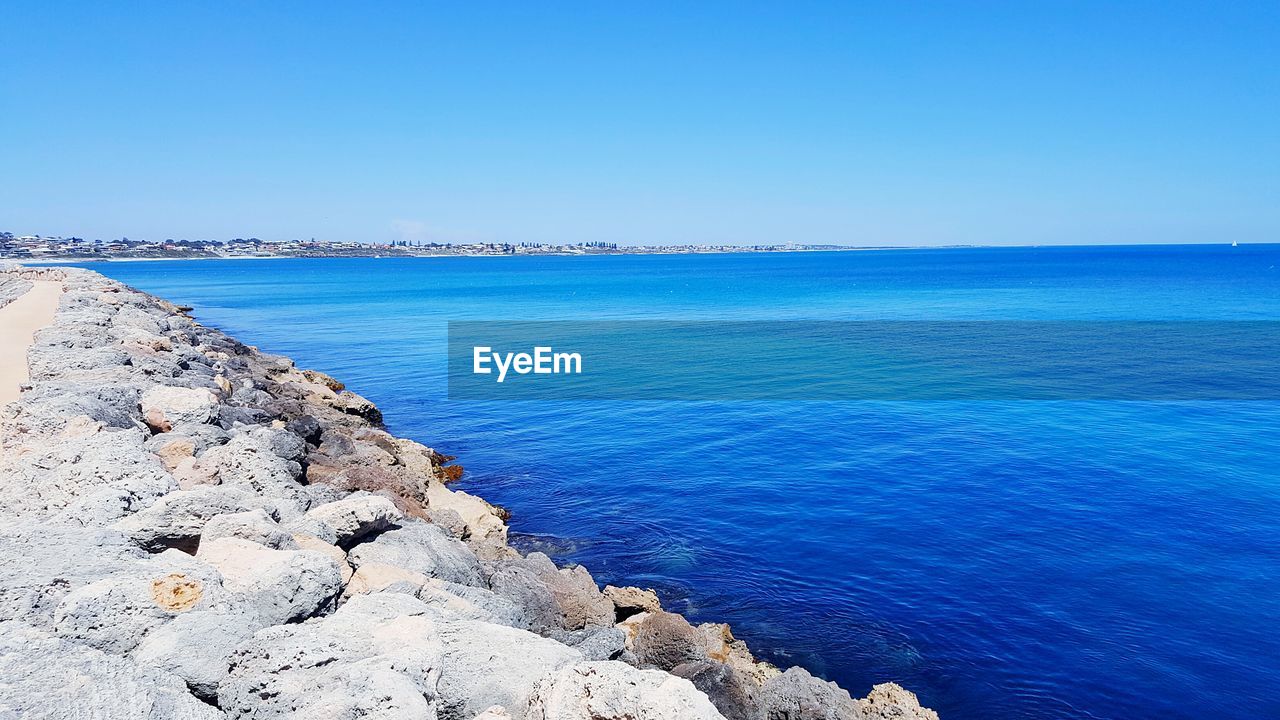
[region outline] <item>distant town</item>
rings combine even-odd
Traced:
[[[123,238],[107,240],[15,234],[10,232],[0,232],[0,258],[20,260],[110,260],[305,257],[310,258],[339,257],[390,257],[649,254],[684,254],[738,252],[788,252],[850,250],[856,248],[836,245],[788,244],[742,246],[730,245],[660,245],[630,246],[611,243],[549,244],[539,243],[472,243],[464,244],[399,241],[384,243],[335,242],[311,240],[266,241],[255,238],[236,238],[229,241],[172,239],[157,241]]]

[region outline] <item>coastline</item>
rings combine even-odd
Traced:
[[[502,718],[714,718],[778,720],[938,717],[896,684],[878,685],[862,700],[795,667],[784,672],[756,660],[725,624],[690,625],[681,615],[665,612],[651,590],[597,586],[586,567],[557,568],[542,553],[519,554],[508,545],[504,510],[447,485],[462,473],[449,457],[383,430],[379,409],[324,373],[296,368],[288,358],[264,354],[194,320],[175,306],[82,268],[0,268],[10,278],[63,282],[66,288],[52,325],[38,331],[27,355],[32,380],[0,416],[0,506],[14,530],[0,532],[6,571],[0,581],[0,669],[19,708],[58,702],[41,676],[69,663],[104,716],[115,717],[107,688],[124,677],[166,717],[269,717],[285,706],[354,714],[400,708],[379,717]],[[356,707],[373,696],[393,698],[390,706]]]

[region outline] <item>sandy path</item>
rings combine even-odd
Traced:
[[[32,342],[35,331],[50,324],[54,317],[63,288],[62,283],[54,281],[33,281],[33,287],[20,297],[0,309],[0,406],[17,399],[20,385],[28,380],[27,351]]]

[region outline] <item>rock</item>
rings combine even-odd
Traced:
[[[557,603],[536,572],[521,564],[511,562],[499,566],[489,577],[490,588],[494,593],[507,599],[521,610],[521,621],[518,626],[540,634],[548,635],[564,630],[563,616]]]
[[[705,696],[688,681],[655,670],[639,670],[618,662],[586,662],[563,669],[541,682],[531,703],[527,718],[533,720],[721,720],[722,716]]]
[[[651,614],[647,612],[642,612],[631,616],[617,623],[616,627],[624,632],[625,636],[625,645],[629,651],[633,651],[635,639],[639,632],[640,627]]]
[[[631,646],[642,666],[668,670],[687,662],[707,660],[707,655],[704,636],[681,615],[661,611],[648,614],[639,624]]]
[[[515,720],[521,719],[540,680],[549,673],[582,660],[580,653],[559,643],[519,629],[477,621],[458,620],[437,623],[439,637],[444,644],[443,665],[439,686],[441,720],[467,720],[493,705],[505,706]]]
[[[331,556],[318,552],[294,550],[274,550],[250,541],[229,537],[223,537],[200,545],[197,557],[215,567],[222,574],[224,586],[235,593],[266,625],[299,621],[331,609],[342,588],[340,568]]]
[[[194,464],[195,445],[193,439],[180,436],[170,437],[166,434],[157,437],[164,438],[163,442],[157,444],[152,451],[169,471],[173,471],[185,459],[192,459]]]
[[[423,586],[432,579],[423,574],[388,564],[371,562],[362,564],[354,573],[344,591],[344,597],[384,591],[390,589],[416,595]]]
[[[134,650],[131,655],[139,664],[154,667],[183,679],[193,694],[208,701],[216,700],[217,686],[228,673],[229,659],[236,646],[252,637],[262,626],[257,616],[216,609],[190,612],[179,615],[166,624],[150,632]]]
[[[443,581],[438,579],[429,579],[418,591],[417,597],[426,604],[450,619],[460,619],[477,620],[515,627],[522,627],[522,612],[513,603],[487,589]]]
[[[650,589],[642,589],[634,587],[617,587],[607,584],[603,590],[603,594],[612,602],[616,609],[616,621],[621,621],[640,612],[656,612],[662,609],[660,601],[655,592]]]
[[[233,436],[227,444],[209,449],[200,459],[201,464],[216,468],[220,482],[224,485],[232,485],[257,494],[279,497],[299,498],[299,485],[296,478],[302,473],[298,463],[285,460],[277,456],[271,449],[269,437],[245,433]]]
[[[352,547],[348,552],[349,562],[358,570],[361,565],[372,562],[394,565],[447,581],[470,585],[483,584],[478,562],[474,555],[463,543],[449,536],[440,529],[428,523],[407,521],[403,525],[379,534],[371,540]]]
[[[149,425],[160,432],[166,432],[178,423],[210,423],[216,418],[218,401],[212,392],[204,388],[187,388],[155,385],[143,392],[140,401],[141,410]]]
[[[87,646],[59,639],[19,622],[0,623],[0,717],[29,719],[78,717],[93,718],[147,718],[151,720],[214,720],[223,717],[222,713],[192,696],[181,679],[152,667],[141,666],[126,658],[105,653]]]
[[[16,456],[0,455],[0,516],[22,517],[27,521],[56,514],[86,525],[107,525],[150,504],[158,497],[176,489],[176,481],[166,473],[158,460],[144,449],[142,434],[136,430],[102,432],[78,437],[59,437],[56,443]]]
[[[143,548],[152,551],[175,548],[188,552],[195,552],[204,526],[213,516],[242,512],[252,509],[256,499],[242,489],[220,486],[203,486],[169,493],[147,508],[116,523],[114,527],[126,534]]]
[[[431,482],[426,489],[426,498],[429,509],[435,511],[441,510],[454,512],[459,516],[467,528],[466,537],[479,542],[505,545],[507,537],[507,526],[493,506],[482,499],[461,491],[451,491],[438,482]]]
[[[848,693],[835,684],[816,678],[801,668],[794,667],[763,684],[759,694],[766,720],[861,720],[863,713]]]
[[[502,706],[492,706],[475,716],[474,720],[510,720],[511,716]]]
[[[403,514],[385,497],[373,495],[357,495],[315,507],[306,513],[307,518],[327,525],[332,531],[336,544],[347,545],[372,533],[380,532],[387,529],[403,518]]]
[[[67,593],[53,613],[53,629],[58,636],[77,641],[104,651],[119,654],[127,653],[149,632],[182,613],[197,609],[207,609],[227,599],[218,573],[204,563],[176,550],[169,550],[121,568],[106,578],[95,581]]]
[[[539,558],[539,576],[547,587],[561,612],[565,628],[571,630],[595,627],[611,627],[615,621],[614,606],[601,592],[588,571],[580,565],[556,570],[548,558],[540,553],[531,553],[529,559]]]
[[[759,704],[758,687],[752,679],[730,666],[720,662],[692,662],[677,666],[671,671],[673,675],[687,679],[700,691],[707,695],[711,702],[727,720],[764,720],[764,715]]]
[[[31,523],[0,530],[0,622],[20,621],[47,628],[52,628],[54,610],[68,593],[134,565],[147,557],[146,553],[132,543],[121,533],[113,530],[41,523]]]
[[[224,537],[233,537],[251,541],[275,549],[298,549],[298,545],[293,539],[292,535],[286,531],[262,509],[260,508],[241,512],[216,515],[207,521],[201,531],[199,543],[203,544]]]
[[[875,685],[866,698],[856,701],[866,720],[939,720],[939,715],[933,710],[920,706],[917,696],[892,682]]]
[[[563,642],[582,653],[587,661],[615,660],[625,651],[625,632],[619,629],[610,627],[608,628],[593,628],[575,631],[561,638]]]
[[[347,560],[345,551],[334,545],[313,535],[302,533],[294,533],[292,537],[299,549],[322,552],[332,558],[339,567],[342,582],[344,586],[351,578],[354,572]]]
[[[350,718],[378,717],[388,720],[418,720],[437,717],[436,689],[441,673],[441,646],[434,623],[416,601],[404,595],[373,595],[354,598],[331,616],[315,622],[265,628],[239,647],[231,657],[229,673],[218,686],[218,705],[231,718]]]

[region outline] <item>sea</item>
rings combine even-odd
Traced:
[[[725,622],[763,658],[780,665],[799,665],[862,696],[877,682],[898,681],[948,720],[975,718],[1280,718],[1280,401],[1266,396],[1241,400],[1058,398],[872,399],[450,399],[446,374],[447,324],[464,321],[1279,321],[1280,245],[1227,245],[912,249],[813,253],[232,260],[86,263],[86,267],[194,309],[194,317],[251,344],[335,376],[382,408],[388,429],[455,456],[466,471],[460,486],[512,511],[511,529],[522,547],[589,568],[598,582],[656,588],[666,605],[698,622]],[[1275,368],[1277,360],[1236,348],[1213,359],[1217,367]]]

